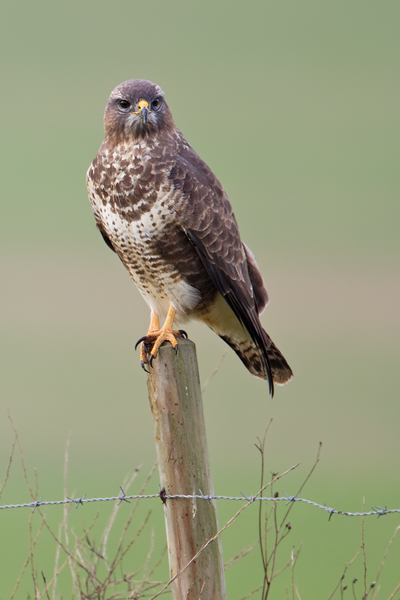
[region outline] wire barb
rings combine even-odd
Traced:
[[[117,506],[121,506],[119,505],[124,501],[130,503],[130,502],[127,498],[125,493],[121,485],[120,488],[121,491],[118,497],[119,498],[119,502],[118,502]]]
[[[295,496],[288,496],[285,491],[284,494],[285,498],[286,497],[288,501],[286,502],[286,506],[291,503],[296,501],[300,496],[300,492]]]
[[[384,508],[377,506],[373,507],[372,506],[372,510],[377,514],[378,518],[381,516],[388,514],[388,512],[387,507]]]
[[[74,499],[67,497],[70,502],[76,503],[76,509],[81,503],[83,505],[86,495],[85,493],[84,496],[80,498],[76,499]]]
[[[33,506],[32,514],[34,513],[37,507],[41,505],[42,500],[42,496],[41,496],[40,500],[35,502]]]
[[[211,502],[212,498],[212,496],[210,495],[204,495],[201,489],[199,489],[200,494],[201,498],[206,500],[210,502]]]
[[[243,494],[243,492],[240,492],[245,500],[250,503],[252,503],[257,499],[258,499],[257,497],[253,496],[248,497]]]

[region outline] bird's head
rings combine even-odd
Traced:
[[[126,81],[115,88],[111,94],[105,111],[104,120],[106,135],[115,137],[119,139],[128,138],[139,139],[161,130],[165,130],[174,125],[171,114],[164,98],[164,94],[159,86],[149,81],[136,79]]]

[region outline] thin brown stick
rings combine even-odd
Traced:
[[[68,472],[69,453],[70,441],[70,433],[67,439],[64,460],[64,471],[63,475],[64,493],[64,497],[67,497],[68,493],[68,478],[67,480]],[[79,593],[79,584],[78,575],[71,555],[67,551],[67,559],[71,575],[73,588],[78,595]],[[67,505],[64,505],[63,512],[63,520],[64,526],[63,530],[64,534],[66,548],[69,549],[69,541],[68,518],[68,509]],[[65,550],[62,545],[62,544],[57,544],[58,548]]]
[[[152,555],[153,557],[155,542],[155,532],[153,527],[151,534],[150,542],[150,546],[143,569],[143,576],[144,578],[148,577],[147,573],[149,569],[149,566]]]
[[[396,594],[400,589],[400,583],[399,583],[389,597],[388,600],[393,600],[393,599]]]
[[[107,568],[109,569],[108,561],[107,556],[107,545],[109,536],[118,511],[119,506],[117,503],[113,508],[113,509],[102,537],[101,544],[104,547],[102,552]],[[131,477],[128,481],[123,487],[124,490],[128,491],[130,487],[136,478],[140,470],[140,467],[137,467]],[[155,464],[150,472],[150,473],[154,472]],[[146,480],[147,481],[151,475],[149,475]]]
[[[39,590],[37,581],[36,577],[34,560],[33,555],[34,546],[33,543],[34,543],[32,527],[32,512],[29,519],[29,530],[30,552],[30,557],[31,573],[36,600],[39,598]]]
[[[53,574],[53,579],[52,600],[56,600],[56,595],[58,576],[61,571],[59,567],[61,548],[57,544],[56,549],[55,562]],[[63,519],[59,525],[58,532],[58,536],[60,537],[62,533],[63,527]]]
[[[320,442],[319,445],[316,459],[310,471],[300,487],[298,491],[297,496],[300,495],[303,490],[305,486],[308,482],[314,471],[319,463],[322,445],[322,442]],[[294,502],[291,502],[288,509],[285,514],[280,525],[281,529],[283,525],[286,521],[294,505]]]
[[[222,355],[220,359],[215,368],[201,388],[201,392],[203,395],[211,381],[215,376],[218,372],[222,364],[222,363],[226,356],[229,350],[226,350]]]
[[[295,592],[299,599],[300,598],[297,587],[295,584],[294,571],[302,546],[300,546],[296,553],[292,549],[291,560],[292,569],[291,574],[292,596],[292,600],[295,600]]]
[[[2,485],[0,489],[0,499],[7,484],[9,477],[15,449],[16,444],[17,440],[15,435],[14,438],[8,463],[6,471],[6,474]]]
[[[42,529],[43,525],[44,524],[40,524],[33,543],[30,548],[28,556],[24,564],[13,591],[11,595],[10,600],[13,600],[21,582],[23,576],[31,560],[31,556],[36,545]]]
[[[120,538],[116,556],[121,552],[122,546],[126,536],[129,527],[132,521],[134,515],[140,503],[140,499],[137,499],[129,516],[127,520]],[[148,474],[144,483],[139,491],[140,495],[144,494],[150,480],[157,467],[157,463],[154,463]],[[136,476],[136,471],[133,478],[130,478],[132,482]]]
[[[294,502],[291,502],[280,522],[278,520],[278,507],[276,502],[272,502],[271,509],[266,508],[265,513],[264,536],[262,536],[261,521],[262,507],[259,508],[259,535],[263,566],[264,568],[264,579],[262,589],[261,600],[267,600],[270,593],[272,581],[276,578],[277,575],[291,565],[290,560],[278,573],[275,571],[278,549],[282,542],[289,534],[291,530],[291,525],[287,522],[289,514],[293,507]],[[314,471],[320,459],[321,443],[319,445],[316,459],[310,471],[300,487],[297,495],[299,495],[310,478]],[[273,518],[273,534],[272,549],[268,549],[269,538],[268,527],[271,517]],[[257,447],[260,451],[262,459],[262,469],[264,466],[264,457],[265,435],[263,442]],[[298,591],[292,585],[292,599],[296,593],[298,596]],[[273,495],[273,488],[271,485],[271,495]]]
[[[13,422],[10,414],[8,412],[8,417],[15,435],[17,445],[19,450],[21,467],[22,467],[24,479],[31,497],[34,502],[37,498],[32,489],[28,477],[24,457],[22,446],[20,442],[17,430]]]
[[[386,561],[386,559],[391,547],[394,540],[400,530],[400,524],[395,530],[386,548],[380,564],[375,581],[375,583],[377,583],[379,579]]]
[[[250,553],[251,553],[254,548],[256,547],[257,543],[255,543],[245,548],[238,554],[234,557],[232,558],[224,564],[224,569],[225,571]]]
[[[365,538],[365,528],[364,517],[362,517],[361,522],[361,547],[363,555],[363,567],[364,571],[363,584],[364,590],[363,595],[363,599],[367,598],[367,563],[366,559]],[[362,508],[362,512],[364,512],[365,504],[365,498],[363,498]]]
[[[331,600],[344,579],[347,571],[351,564],[355,561],[359,554],[361,549],[359,549],[352,559],[346,564],[343,572],[338,582],[330,596],[329,595],[328,600]]]
[[[41,573],[44,583],[45,587],[45,591],[47,599],[48,600],[50,600],[50,597],[48,591],[47,582],[44,574],[42,570]]]
[[[259,587],[255,589],[245,596],[246,597],[241,598],[241,600],[246,600],[257,593],[258,592],[262,589],[262,586]]]
[[[272,418],[268,424],[265,431],[262,441],[258,438],[259,445],[255,444],[256,448],[259,450],[261,457],[261,470],[260,487],[263,488],[264,482],[265,460],[265,447],[266,437],[270,426],[272,422]],[[266,559],[264,553],[264,547],[267,548],[267,542],[266,538],[267,532],[267,528],[265,528],[265,532],[264,545],[263,544],[263,532],[262,521],[263,507],[260,501],[259,510],[259,541],[261,557],[264,571],[266,567]]]
[[[167,551],[167,545],[165,545],[158,559],[153,566],[149,572],[148,577],[150,578],[161,563]]]

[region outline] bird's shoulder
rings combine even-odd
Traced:
[[[170,174],[174,187],[182,191],[182,200],[178,208],[180,224],[193,244],[194,243],[213,279],[218,282],[217,288],[223,293],[233,286],[248,306],[256,306],[258,312],[262,312],[268,302],[268,295],[264,285],[262,276],[252,253],[248,247],[242,242],[237,222],[231,204],[223,187],[211,169],[182,137],[175,165]]]
[[[245,260],[245,254],[236,219],[226,192],[216,176],[211,169],[205,162],[183,138],[178,150],[175,163],[170,172],[169,177],[175,190],[181,193],[176,205],[176,210],[181,226],[192,239],[196,238],[203,248],[210,260],[220,262],[222,267],[225,258],[233,264],[242,264]]]
[[[194,192],[205,197],[212,196],[215,201],[227,198],[223,187],[218,179],[206,162],[202,159],[179,132],[179,141],[177,145],[175,163],[170,172],[169,176],[173,183],[175,189],[179,189],[185,194],[191,195]],[[228,200],[229,208],[232,209]]]

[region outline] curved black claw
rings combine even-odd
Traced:
[[[144,371],[148,374],[149,372],[146,368],[146,363],[142,360],[141,362],[141,366]]]
[[[179,350],[179,347],[177,343],[175,347],[174,346],[175,354],[176,355],[177,355]]]
[[[178,330],[182,337],[183,337],[187,339],[188,339],[188,335],[186,331],[179,329],[181,330]]]
[[[141,337],[136,343],[135,346],[135,350],[136,350],[140,343],[144,342],[146,340],[147,336],[145,336]]]
[[[154,368],[153,365],[154,356],[155,355],[151,354],[150,353],[149,362],[150,367]]]

